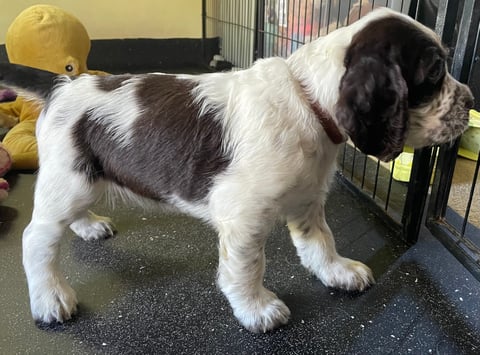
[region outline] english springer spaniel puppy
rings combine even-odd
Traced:
[[[366,290],[374,281],[371,270],[364,264],[341,256],[337,253],[332,233],[325,220],[324,207],[340,144],[350,138],[361,151],[387,161],[397,157],[405,143],[417,148],[447,142],[456,138],[467,128],[468,110],[473,104],[472,92],[447,72],[446,51],[433,31],[402,14],[384,8],[376,10],[349,26],[337,30],[302,47],[288,58],[270,58],[257,61],[251,68],[237,72],[211,73],[196,76],[153,73],[136,75],[63,77],[54,79],[53,75],[8,65],[1,66],[2,81],[22,92],[20,86],[27,86],[45,101],[37,129],[40,166],[36,183],[32,218],[23,235],[23,262],[27,278],[33,318],[41,322],[62,322],[71,318],[77,307],[77,296],[59,269],[59,242],[68,226],[86,241],[109,237],[115,233],[111,220],[94,214],[88,210],[105,190],[142,203],[168,204],[209,223],[219,234],[218,285],[230,303],[234,314],[243,326],[252,332],[265,332],[288,322],[290,312],[285,303],[263,285],[265,266],[265,242],[273,224],[279,219],[286,222],[302,264],[328,287],[359,291]]]

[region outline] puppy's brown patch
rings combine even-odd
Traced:
[[[212,184],[213,177],[226,168],[231,160],[223,153],[222,146],[223,133],[221,125],[215,120],[215,114],[211,112],[201,116],[199,104],[195,104],[191,92],[195,84],[188,80],[181,80],[172,75],[147,74],[139,76],[123,76],[100,80],[103,89],[115,90],[126,80],[133,78],[138,81],[134,94],[140,109],[139,116],[130,118],[135,121],[129,134],[129,143],[121,145],[111,137],[111,128],[107,120],[97,117],[93,121],[92,117],[96,114],[95,109],[85,113],[77,123],[73,131],[73,138],[79,154],[74,164],[74,170],[84,172],[92,182],[100,178],[105,178],[130,189],[139,195],[157,200],[164,200],[174,194],[188,200],[199,200],[206,196]]]

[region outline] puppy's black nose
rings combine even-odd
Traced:
[[[473,96],[470,97],[468,97],[465,101],[465,105],[467,109],[472,109],[474,106],[474,102],[475,104]]]
[[[470,109],[474,107],[474,97],[471,90],[470,89],[467,85],[463,85],[463,83],[460,87],[461,91],[461,96],[463,99],[464,104],[466,109]]]

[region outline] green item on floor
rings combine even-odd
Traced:
[[[459,155],[468,159],[476,161],[478,159],[480,148],[480,112],[474,110],[470,110],[470,114],[469,127],[467,131],[463,134],[460,142]]]

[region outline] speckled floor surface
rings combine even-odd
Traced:
[[[34,174],[11,174],[7,177],[13,186],[9,198],[0,205],[0,354],[267,354],[410,354],[480,354],[480,284],[425,229],[415,247],[406,249],[383,222],[373,215],[341,184],[335,183],[329,200],[327,213],[330,225],[336,236],[339,250],[345,255],[366,262],[374,271],[378,283],[364,294],[349,294],[326,288],[300,265],[285,228],[280,225],[273,231],[268,243],[266,285],[280,296],[292,310],[292,318],[287,326],[266,334],[252,334],[242,329],[234,318],[225,299],[215,286],[217,255],[215,234],[210,228],[185,216],[163,214],[157,215],[119,206],[113,212],[100,204],[95,212],[111,215],[120,231],[115,238],[100,242],[87,243],[71,235],[66,237],[62,246],[63,267],[78,295],[80,302],[80,314],[66,324],[45,328],[38,328],[30,318],[26,284],[21,264],[21,234],[31,215]]]
[[[463,217],[467,207],[468,197],[471,192],[476,164],[476,162],[474,161],[459,157],[456,162],[451,190],[448,205],[456,212]],[[474,188],[473,202],[470,209],[469,216],[469,222],[480,229],[480,187],[479,189],[480,179],[477,179],[475,190]]]

